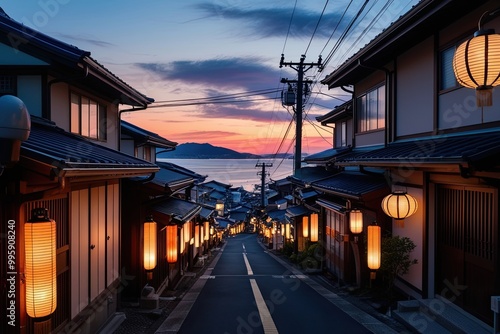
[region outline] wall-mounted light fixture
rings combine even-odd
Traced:
[[[217,211],[218,216],[223,216],[224,214],[224,207],[225,209],[224,202],[221,200],[217,200],[217,202],[215,206],[215,210]]]
[[[382,201],[381,206],[384,212],[389,216],[395,219],[397,224],[403,227],[404,225],[403,220],[408,217],[412,215],[417,211],[418,207],[418,203],[416,199],[412,196],[406,193],[407,192],[398,191],[390,194],[385,197]]]
[[[157,223],[153,220],[152,216],[148,216],[143,225],[143,250],[144,256],[143,260],[144,264],[144,268],[147,272],[148,279],[151,280],[152,278],[152,270],[156,267],[157,263]]]
[[[473,37],[460,45],[456,50],[453,59],[453,69],[457,80],[459,84],[465,87],[476,89],[476,103],[478,107],[487,106],[492,106],[492,88],[500,84],[500,35],[495,33],[494,29],[481,29],[481,21],[486,14],[495,14],[487,12],[480,17],[478,24],[478,31],[475,32]]]
[[[57,306],[57,282],[56,259],[56,222],[48,217],[48,213],[47,209],[42,208],[32,209],[32,218],[26,222],[24,227],[25,233],[25,273],[26,295],[26,311],[29,316],[33,318],[39,318],[48,316],[54,312]]]

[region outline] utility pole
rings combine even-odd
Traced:
[[[296,106],[295,110],[296,126],[296,141],[294,159],[294,175],[300,170],[301,166],[302,150],[301,151],[302,139],[302,122],[303,106],[304,84],[306,85],[305,92],[308,90],[307,85],[313,82],[309,80],[304,81],[304,73],[314,66],[317,66],[320,72],[323,68],[321,54],[318,58],[318,62],[314,63],[305,63],[305,55],[302,55],[299,62],[284,62],[284,54],[282,54],[279,67],[288,66],[297,71],[298,73],[298,80],[289,80],[285,78],[280,79],[282,83],[295,83],[297,88]]]
[[[266,175],[267,175],[265,171],[266,167],[271,167],[274,165],[271,163],[258,163],[257,162],[256,167],[261,167],[262,169],[263,170],[257,174],[260,175],[261,175],[261,205],[263,209],[266,208],[267,204],[267,199],[265,195],[265,183]]]

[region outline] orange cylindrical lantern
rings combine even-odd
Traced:
[[[144,263],[144,270],[151,270],[155,268],[157,263],[156,252],[157,254],[157,224],[152,218],[148,218],[148,220],[144,224],[143,239],[144,243],[143,247]]]
[[[210,235],[209,230],[210,228],[209,223],[210,222],[206,221],[204,223],[204,234],[203,232],[204,237],[204,241],[208,241],[209,239],[209,233]]]
[[[303,216],[302,221],[303,237],[305,238],[309,237],[309,217],[307,216]]]
[[[363,230],[363,215],[361,211],[356,209],[350,211],[349,218],[350,229],[351,233],[356,234],[360,234]]]
[[[169,225],[167,225],[166,230],[166,258],[168,263],[173,263],[177,262],[178,249],[177,248],[178,244],[177,239],[178,238],[177,231],[178,230],[177,225],[173,224]]]
[[[286,239],[290,239],[290,223],[286,223],[285,226],[285,237]]]
[[[25,275],[26,297],[26,311],[29,316],[33,318],[38,318],[47,316],[53,313],[57,306],[57,289],[56,266],[56,222],[48,218],[46,209],[34,209],[32,212],[32,218],[24,225],[25,247]]]
[[[195,247],[199,247],[200,245],[200,227],[201,226],[197,225],[195,227],[195,238],[194,236],[195,240],[194,241]]]
[[[318,215],[317,213],[313,213],[310,218],[311,232],[311,239],[310,237],[311,242],[317,242],[318,240],[319,229],[318,222]]]
[[[375,270],[379,269],[381,264],[381,227],[377,225],[369,225],[367,233],[367,264],[369,269]]]

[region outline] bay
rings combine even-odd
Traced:
[[[274,160],[256,159],[165,159],[159,158],[158,161],[164,161],[172,163],[188,169],[202,175],[207,176],[206,182],[213,180],[236,187],[242,186],[246,191],[254,191],[256,185],[261,185],[261,177],[262,167],[257,167],[257,164],[272,164],[272,166],[266,166],[266,182],[273,180],[279,180],[287,177],[293,174],[293,159],[278,159]]]

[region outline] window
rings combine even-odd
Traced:
[[[458,84],[454,73],[452,64],[453,58],[456,49],[455,45],[441,52],[440,57],[440,90],[444,90],[456,87]]]
[[[7,95],[17,95],[16,92],[16,80],[15,76],[5,75],[0,75],[0,96]]]
[[[341,123],[340,144],[341,147],[346,147],[347,145],[347,123],[346,121],[342,121]]]
[[[362,95],[357,98],[357,110],[358,132],[365,132],[385,128],[385,86],[382,85]]]
[[[76,133],[83,136],[104,141],[107,139],[106,132],[107,125],[106,120],[107,116],[106,107],[87,97],[72,93],[71,96],[71,124],[70,129],[72,133]]]

